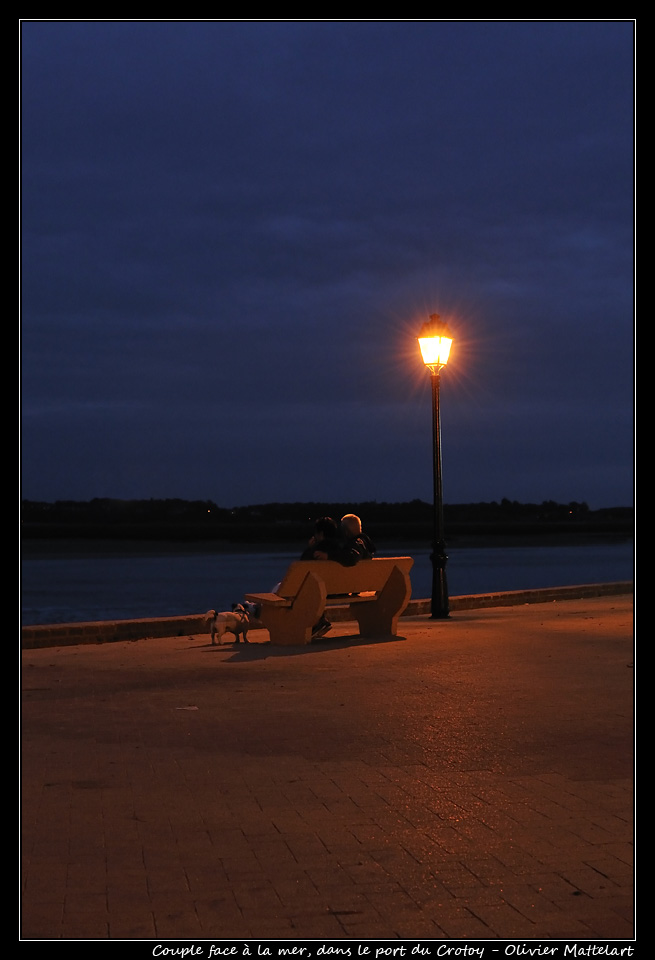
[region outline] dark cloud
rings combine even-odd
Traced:
[[[428,383],[414,350],[417,328],[432,311],[450,316],[457,337],[451,365],[443,375],[446,498],[452,502],[501,498],[585,500],[596,506],[630,502],[632,489],[633,22],[625,21],[26,21],[22,23],[23,495],[33,499],[171,496],[211,498],[225,505],[279,499],[407,499],[430,496]]]

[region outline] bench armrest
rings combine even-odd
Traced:
[[[252,594],[245,594],[245,599],[251,602],[269,604],[283,606],[289,606],[291,601],[274,593],[254,593]]]

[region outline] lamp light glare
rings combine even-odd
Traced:
[[[447,363],[452,342],[452,338],[442,337],[420,337],[419,342],[424,364],[427,366],[442,366]]]
[[[424,324],[418,339],[423,361],[426,366],[432,368],[440,368],[447,364],[453,339],[451,332],[446,323],[440,320],[439,315],[435,314],[430,317],[430,322]]]

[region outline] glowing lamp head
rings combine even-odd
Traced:
[[[442,321],[438,314],[430,315],[430,321],[423,325],[418,339],[422,355],[423,361],[433,372],[437,371],[447,363],[453,339],[452,334],[446,323]]]

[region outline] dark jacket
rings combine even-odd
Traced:
[[[366,534],[362,533],[348,539],[342,544],[339,554],[333,558],[345,566],[354,566],[359,560],[366,559],[371,559],[377,550],[375,545]]]
[[[339,560],[341,552],[341,545],[339,539],[329,538],[325,538],[316,542],[316,544],[308,546],[303,552],[300,558],[302,560],[313,560],[315,551],[320,551],[327,554],[329,560]]]

